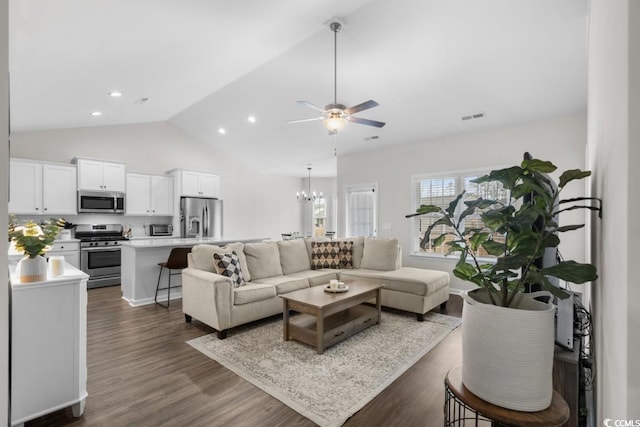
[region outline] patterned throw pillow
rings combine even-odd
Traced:
[[[214,263],[218,274],[228,277],[231,279],[234,288],[246,285],[246,283],[241,268],[239,258],[236,252],[234,250],[233,252],[224,254],[214,253]]]
[[[352,261],[352,252],[353,242],[349,241],[336,241],[320,242],[312,241],[312,269],[330,268],[333,269],[349,269],[353,268]]]

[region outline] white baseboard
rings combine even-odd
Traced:
[[[122,295],[122,299],[126,301],[130,306],[135,307],[152,304],[156,303],[155,302],[155,297],[152,297],[140,299],[129,299],[123,296]],[[182,298],[181,292],[177,291],[176,290],[175,295],[172,287],[171,300],[180,299]],[[166,293],[164,294],[159,294],[159,299],[161,303],[166,303]]]

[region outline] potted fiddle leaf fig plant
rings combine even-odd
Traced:
[[[549,299],[547,303],[534,299],[542,294],[562,298],[569,296],[551,281],[558,279],[573,283],[584,283],[597,279],[596,269],[593,265],[558,259],[554,256],[562,233],[581,228],[585,225],[558,225],[558,217],[562,212],[577,209],[600,210],[584,203],[594,199],[585,197],[561,199],[560,194],[569,183],[588,177],[590,172],[577,169],[567,170],[560,175],[557,187],[548,174],[558,169],[551,162],[534,159],[525,154],[525,160],[519,165],[493,171],[471,182],[478,184],[499,183],[507,191],[506,202],[481,198],[465,200],[465,192],[461,193],[445,208],[433,205],[423,205],[407,217],[430,214],[436,218],[421,240],[421,247],[446,245],[449,254],[457,254],[459,258],[452,273],[457,277],[474,284],[479,288],[463,293],[464,304],[462,318],[463,384],[473,393],[492,404],[520,411],[537,411],[546,409],[551,404],[555,308]],[[483,225],[478,228],[465,228],[465,218],[479,213]],[[439,225],[446,225],[446,232],[434,237],[431,232]],[[524,293],[530,286],[543,292]],[[495,262],[487,262],[485,254],[495,256]]]

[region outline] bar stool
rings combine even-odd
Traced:
[[[157,263],[160,269],[155,295],[155,303],[163,307],[168,308],[170,303],[171,275],[180,274],[182,269],[187,268],[187,255],[191,252],[191,248],[172,248],[172,249],[166,262]],[[168,291],[167,296],[167,304],[166,306],[157,301],[158,290],[163,290],[165,289]],[[169,270],[168,282],[168,286],[164,288],[159,288],[162,273],[165,268]],[[180,270],[174,273],[173,270]]]

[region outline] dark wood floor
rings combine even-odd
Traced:
[[[315,426],[312,422],[186,344],[187,340],[214,332],[211,328],[196,321],[190,324],[184,322],[180,300],[172,302],[169,310],[156,305],[133,308],[121,299],[120,287],[89,289],[88,322],[88,397],[84,416],[75,419],[68,408],[29,422],[27,426],[303,426]],[[461,363],[459,327],[372,401],[347,421],[346,426],[443,426],[443,380],[447,370]],[[455,316],[461,316],[462,304],[460,297],[452,296],[444,313]]]

